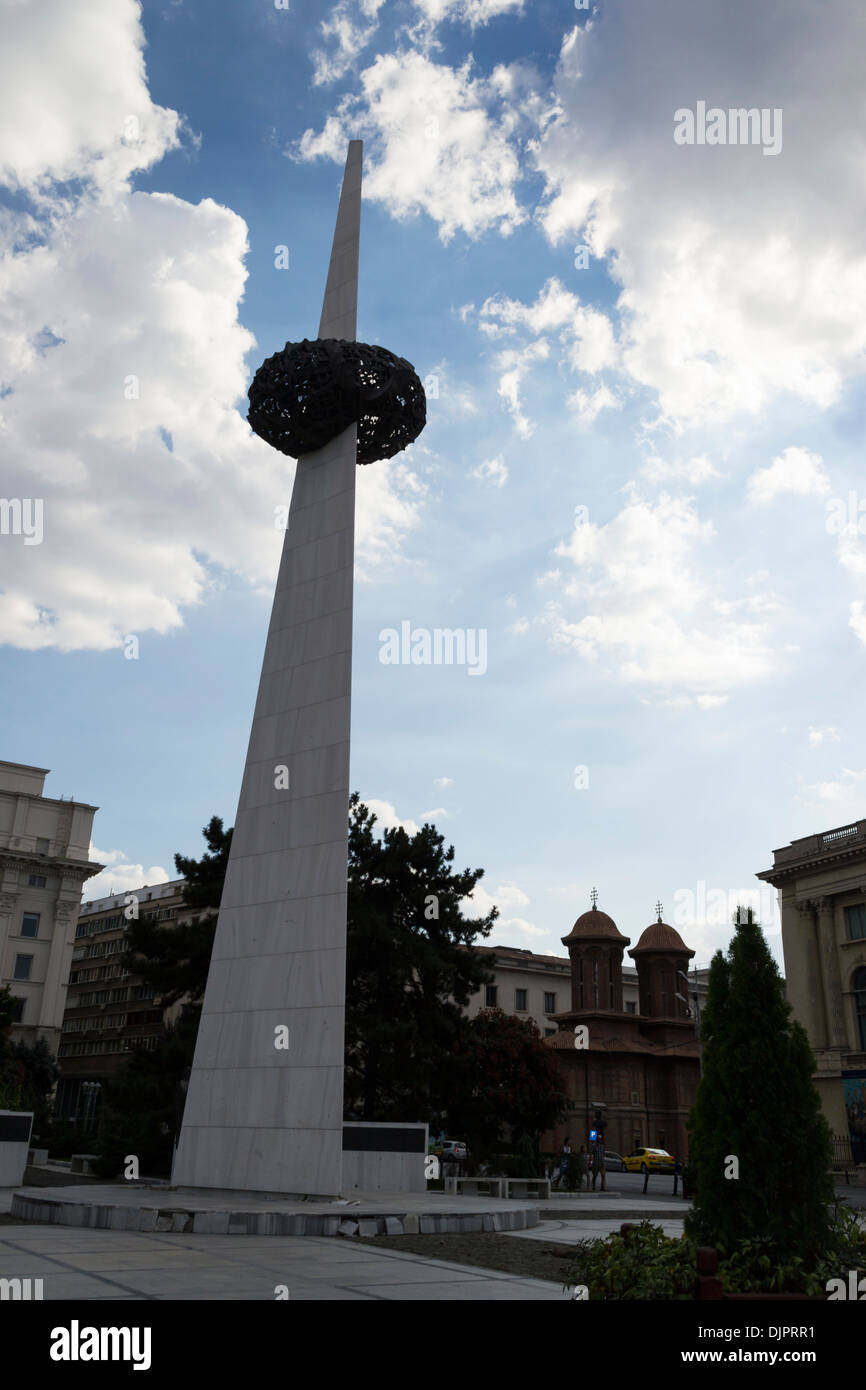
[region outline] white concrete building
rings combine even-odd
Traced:
[[[47,770],[0,760],[0,987],[8,985],[17,1002],[12,1039],[31,1042],[42,1036],[57,1055],[66,1000],[67,986],[83,882],[104,867],[88,859],[95,807],[62,798],[58,800],[42,795]]]

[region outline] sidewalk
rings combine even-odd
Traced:
[[[568,1301],[568,1295],[556,1284],[353,1243],[345,1238],[165,1235],[38,1225],[0,1225],[0,1278],[42,1278],[44,1300],[140,1300],[274,1301],[277,1286],[287,1286],[290,1301]]]

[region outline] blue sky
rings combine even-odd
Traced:
[[[352,782],[385,823],[435,821],[463,864],[486,869],[478,905],[500,904],[496,942],[556,952],[592,888],[633,942],[661,903],[703,964],[729,938],[728,911],[787,840],[861,818],[866,767],[861,710],[866,622],[866,501],[862,481],[866,283],[862,72],[866,21],[854,5],[736,1],[711,14],[687,0],[576,8],[565,0],[346,0],[298,5],[93,0],[84,16],[55,0],[0,0],[5,148],[0,158],[0,375],[5,497],[44,499],[42,544],[0,534],[3,758],[52,768],[47,790],[98,805],[93,845],[110,866],[87,895],[174,876],[173,852],[199,853],[200,829],[213,813],[234,816],[280,541],[272,516],[289,499],[293,467],[249,432],[245,391],[261,358],[316,329],[347,140],[366,140],[359,335],[409,358],[428,385],[428,427],[410,451],[359,476]],[[415,627],[487,630],[487,668],[382,665],[379,633],[407,621]],[[783,112],[783,146],[675,144],[674,112],[698,105]],[[758,904],[780,961],[771,897]],[[138,660],[124,659],[127,636],[138,637]],[[289,269],[274,268],[279,245],[289,247]]]

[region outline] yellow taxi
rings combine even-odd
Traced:
[[[624,1157],[626,1171],[643,1173],[655,1171],[673,1171],[675,1166],[675,1157],[663,1149],[644,1147],[639,1147]]]

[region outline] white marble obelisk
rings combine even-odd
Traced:
[[[298,463],[221,907],[172,1180],[174,1185],[286,1193],[337,1194],[341,1191],[351,664],[356,450],[356,424]],[[318,337],[356,340],[362,141],[350,142]]]

